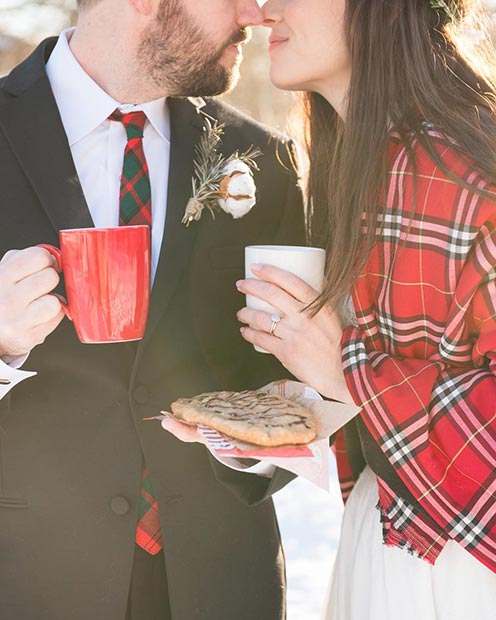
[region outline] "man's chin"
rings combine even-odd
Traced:
[[[219,62],[220,66],[224,69],[225,79],[225,89],[221,92],[229,92],[236,86],[240,78],[240,68],[243,58],[242,51],[234,53],[228,48]]]
[[[240,63],[237,63],[234,68],[229,71],[228,76],[229,76],[224,89],[222,92],[217,94],[223,94],[231,92],[237,85],[239,81],[240,77]]]
[[[214,80],[211,82],[210,87],[203,90],[207,92],[200,93],[195,96],[217,96],[225,94],[233,90],[239,81],[240,77],[239,62],[228,68],[223,63],[219,63],[223,69],[222,74],[222,79]]]
[[[181,97],[213,97],[225,94],[231,91],[236,85],[240,77],[238,69],[234,71],[226,72],[224,76],[225,80],[221,80],[207,84],[196,84],[194,88],[190,88],[185,92],[175,95]]]

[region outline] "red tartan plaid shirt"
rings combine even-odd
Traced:
[[[414,204],[414,174],[405,148],[397,136],[392,136],[389,150],[390,168],[386,206],[377,230],[377,242],[352,292],[358,325],[345,328],[342,341],[343,363],[348,387],[361,412],[362,419],[400,478],[419,503],[416,507],[402,500],[379,478],[379,501],[386,544],[405,547],[433,564],[448,540],[455,540],[492,571],[496,572],[496,195],[494,202],[458,185],[441,171],[418,143],[412,140],[417,182]],[[448,169],[479,188],[496,191],[432,130],[427,131]],[[344,499],[351,493],[352,483],[343,434],[339,433],[335,446]]]

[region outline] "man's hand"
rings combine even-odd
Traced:
[[[17,356],[27,354],[36,346],[44,342],[45,338],[58,326],[64,316],[61,303],[57,297],[49,294],[58,285],[59,279],[54,258],[44,248],[32,247],[24,250],[12,250],[6,253],[0,262],[0,356]]]
[[[207,441],[195,425],[183,423],[172,417],[166,417],[162,420],[161,424],[163,428],[171,433],[180,440],[186,443],[201,443],[207,445]]]

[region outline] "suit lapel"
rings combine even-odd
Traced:
[[[27,60],[15,69],[6,80],[3,89],[12,96],[6,104],[0,106],[0,125],[9,143],[56,231],[67,228],[93,227],[93,223],[77,175],[67,139],[46,73],[45,64],[56,40],[50,39],[40,45]]]
[[[56,39],[49,39],[38,47],[28,59],[13,71],[3,84],[3,90],[12,96],[8,102],[0,106],[0,125],[55,230],[92,227],[93,223],[77,175],[67,139],[45,70],[46,61],[55,44]],[[169,100],[171,123],[171,145],[166,224],[158,266],[153,288],[146,334],[139,346],[141,350],[150,337],[181,279],[189,260],[199,226],[199,222],[187,227],[181,223],[185,207],[192,191],[193,164],[195,147],[200,138],[203,121],[197,110],[203,106],[202,100]]]
[[[198,229],[199,222],[187,227],[181,223],[185,207],[192,193],[193,164],[195,155],[195,147],[200,138],[203,123],[198,111],[201,103],[184,100],[169,100],[171,124],[171,144],[167,210],[165,229],[157,271],[151,297],[151,302],[146,335],[140,346],[141,349],[146,343],[155,329],[187,267]]]

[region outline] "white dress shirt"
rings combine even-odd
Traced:
[[[106,93],[84,70],[73,55],[69,45],[69,41],[74,29],[68,29],[62,32],[46,66],[47,74],[58,108],[84,195],[94,224],[96,228],[119,226],[120,181],[127,138],[123,124],[109,121],[108,117],[117,107],[124,113],[141,110],[146,114],[148,121],[144,127],[143,146],[150,174],[152,214],[151,249],[151,277],[153,282],[156,272],[165,225],[170,155],[170,119],[165,98],[138,105],[121,105]],[[0,361],[0,400],[19,382],[37,373],[20,370],[28,356],[10,359],[5,355]]]
[[[123,113],[143,111],[149,121],[144,126],[143,147],[149,170],[151,190],[152,220],[151,249],[151,264],[152,282],[156,272],[165,224],[170,154],[170,120],[165,97],[140,105],[122,105],[111,97],[85,72],[72,53],[68,43],[74,29],[69,29],[62,33],[46,65],[47,75],[56,100],[83,192],[94,224],[98,228],[119,226],[119,207],[120,179],[122,174],[124,153],[127,141],[126,132],[122,123],[109,121],[108,118],[117,107]]]
[[[58,108],[84,195],[94,224],[96,228],[117,227],[119,222],[120,181],[127,138],[123,123],[109,121],[108,117],[118,108],[123,113],[143,111],[148,121],[144,126],[143,147],[150,174],[152,217],[151,246],[151,279],[153,284],[157,268],[165,225],[170,157],[170,118],[165,97],[141,105],[121,104],[108,95],[83,69],[71,51],[69,42],[74,29],[68,29],[62,32],[46,66],[47,74]],[[21,369],[28,356],[14,359],[0,358],[0,400],[19,382],[37,374]],[[249,468],[234,459],[219,459],[228,467],[270,477],[275,469],[271,466],[260,463]]]

